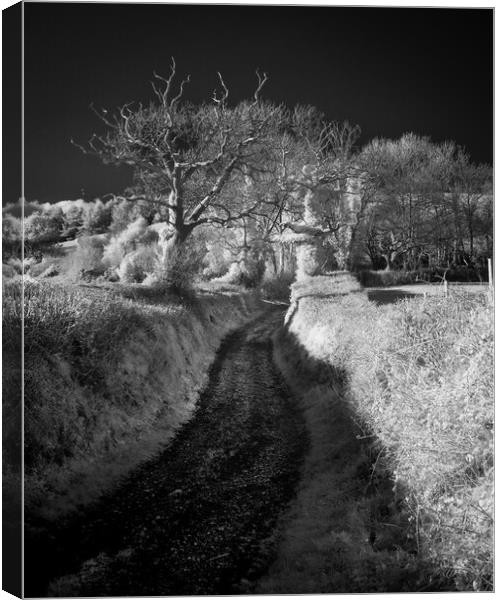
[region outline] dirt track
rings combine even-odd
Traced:
[[[274,309],[226,339],[211,372],[210,383],[200,400],[196,415],[181,431],[168,449],[131,475],[116,491],[76,518],[52,528],[42,536],[26,538],[26,596],[59,595],[63,596],[225,594],[250,592],[254,581],[265,571],[273,556],[273,531],[277,518],[293,495],[307,441],[302,418],[272,360],[270,335],[283,320],[283,311]]]

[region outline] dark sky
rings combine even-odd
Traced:
[[[73,4],[25,3],[25,187],[27,200],[55,201],[80,197],[84,188],[86,198],[121,191],[131,180],[127,170],[101,165],[96,158],[85,156],[70,144],[71,137],[83,143],[101,124],[89,108],[90,103],[110,109],[132,100],[148,101],[153,70],[167,74],[171,55],[176,57],[179,74],[190,73],[189,98],[195,100],[209,98],[216,84],[216,70],[222,71],[234,101],[252,94],[257,66],[269,73],[264,96],[277,102],[312,104],[324,111],[330,118],[360,124],[363,143],[375,136],[396,137],[407,131],[428,135],[436,142],[451,138],[467,148],[475,162],[492,162],[493,142],[493,10],[439,9],[169,5]]]

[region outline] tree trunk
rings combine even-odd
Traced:
[[[384,269],[384,271],[389,271],[391,270],[391,266],[390,255],[388,254],[382,254],[381,256],[385,259],[386,263],[386,265]]]
[[[474,260],[473,255],[474,257],[474,234],[473,229],[471,223],[469,226],[469,233],[470,253],[470,258],[472,262]]]
[[[178,228],[169,224],[160,232],[158,244],[160,248],[158,276],[161,281],[165,281],[177,285],[181,285],[188,273],[182,272],[183,268],[181,264],[183,260],[183,245],[188,238],[194,227],[182,226]]]

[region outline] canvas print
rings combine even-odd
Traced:
[[[493,8],[375,7],[29,2],[4,10],[4,91],[3,285],[4,589],[26,597],[78,597],[448,592],[493,591]]]

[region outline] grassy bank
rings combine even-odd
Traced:
[[[372,477],[389,475],[393,481],[394,497],[405,516],[405,523],[392,523],[403,530],[423,568],[433,565],[428,581],[431,590],[442,584],[443,589],[486,590],[492,587],[493,452],[493,305],[485,295],[417,298],[391,305],[377,306],[360,293],[328,298],[318,296],[301,288],[300,298],[289,317],[288,332],[306,359],[322,366],[326,378],[342,388],[341,399],[331,400],[347,411],[360,439],[371,440],[373,445]],[[311,395],[312,411],[316,402],[325,402],[321,393],[316,401]],[[333,409],[327,402],[327,415]],[[425,581],[417,584],[425,590]]]
[[[102,289],[94,287],[81,288],[29,281],[24,289],[25,397],[25,503],[27,515],[54,518],[90,501],[113,484],[130,469],[156,452],[171,439],[175,430],[192,415],[200,389],[206,384],[207,371],[222,338],[228,331],[244,322],[258,306],[253,296],[236,293],[207,292],[186,298],[168,297],[140,287]],[[10,340],[17,340],[21,325],[19,282],[7,282],[4,288],[4,337],[7,348]]]

